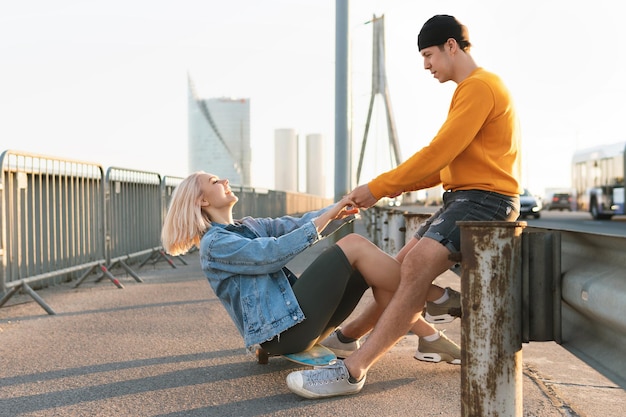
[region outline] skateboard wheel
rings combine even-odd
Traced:
[[[259,347],[256,351],[256,355],[258,364],[268,364],[269,358],[269,354],[264,349],[260,348]]]

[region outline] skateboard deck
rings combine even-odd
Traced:
[[[292,362],[293,362],[309,366],[323,366],[328,365],[337,360],[336,355],[328,348],[319,344],[317,344],[307,351],[290,354],[281,355]]]
[[[323,366],[328,365],[337,360],[336,355],[328,348],[318,344],[313,346],[313,347],[306,351],[276,356],[281,356],[293,362],[307,366]],[[267,364],[268,362],[269,354],[261,349],[257,349],[257,359],[259,364]]]

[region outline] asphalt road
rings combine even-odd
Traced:
[[[523,219],[529,226],[562,230],[576,231],[590,233],[602,234],[616,236],[626,236],[626,216],[615,216],[610,220],[593,220],[589,213],[576,211],[571,212],[567,211],[554,211],[542,210],[540,219],[529,218]]]

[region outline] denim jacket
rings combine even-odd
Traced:
[[[228,225],[213,223],[201,239],[200,246],[201,266],[213,290],[228,312],[243,338],[247,348],[272,339],[283,331],[306,319],[292,290],[289,278],[283,269],[290,260],[321,239],[312,221],[330,207],[321,210],[308,213],[299,218],[288,216],[277,218],[258,218],[246,217],[238,221],[237,225]]]

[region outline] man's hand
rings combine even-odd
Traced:
[[[362,208],[368,208],[374,205],[378,200],[374,197],[369,188],[367,184],[365,184],[354,188],[347,196],[357,207]]]

